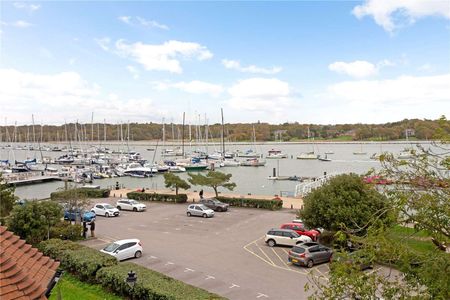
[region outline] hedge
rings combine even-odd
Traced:
[[[117,260],[113,257],[107,254],[101,253],[100,251],[83,246],[70,241],[66,241],[52,239],[41,242],[39,248],[44,254],[60,261],[63,268],[68,271],[79,277],[81,280],[90,282],[95,281],[95,275],[99,269],[117,264]]]
[[[109,197],[110,191],[109,189],[104,189],[84,188],[75,188],[77,189],[72,189],[63,191],[53,192],[50,195],[51,200],[57,200],[69,198],[72,195],[77,194],[88,197],[89,198],[104,198]]]
[[[45,256],[49,256],[61,262],[61,267],[73,274],[83,281],[94,283],[99,283],[104,287],[120,295],[134,299],[156,299],[161,300],[194,299],[203,299],[207,300],[218,299],[226,299],[214,294],[210,293],[204,290],[187,284],[154,271],[130,262],[118,263],[116,259],[110,255],[104,254],[99,251],[70,241],[57,239],[51,239],[41,242],[38,246],[39,250],[43,252]],[[137,274],[137,282],[132,290],[125,281],[128,272],[132,270]]]
[[[154,193],[134,192],[130,192],[128,193],[127,194],[127,198],[142,201],[155,201],[168,202],[183,203],[187,202],[188,196],[187,198],[187,194],[177,194],[179,195],[171,194],[160,194]]]
[[[208,292],[204,290],[184,283],[180,281],[166,276],[158,272],[146,268],[130,262],[127,262],[112,266],[100,269],[97,273],[96,278],[103,286],[113,291],[119,295],[129,296],[133,299],[154,299],[163,300],[168,299],[172,300],[181,299],[225,299],[217,295]],[[137,281],[133,289],[128,286],[124,279],[131,270],[136,273]]]
[[[82,239],[83,227],[82,225],[78,224],[71,224],[71,222],[61,221],[60,222],[56,224],[52,227],[50,229],[50,237],[52,238],[56,238],[66,240],[71,240],[73,241]]]
[[[283,204],[282,200],[268,200],[262,199],[244,198],[226,197],[218,196],[220,197],[216,197],[216,199],[222,202],[227,203],[231,206],[243,207],[256,208],[268,209],[273,210],[277,210],[281,209]]]

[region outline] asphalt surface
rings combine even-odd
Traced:
[[[307,299],[307,294],[304,290],[304,285],[309,282],[308,277],[317,276],[324,280],[329,271],[327,263],[308,269],[289,264],[287,260],[288,247],[268,247],[264,242],[264,235],[271,228],[279,227],[282,223],[291,221],[295,216],[293,210],[271,211],[256,209],[232,208],[227,212],[216,212],[214,218],[186,217],[187,204],[146,203],[148,211],[142,212],[122,211],[120,217],[108,218],[97,216],[96,225],[97,238],[84,241],[83,244],[98,249],[115,240],[133,238],[139,238],[144,248],[143,257],[131,261],[185,282],[231,299]],[[116,198],[104,201],[115,205]]]

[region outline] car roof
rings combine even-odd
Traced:
[[[138,243],[141,241],[138,239],[123,239],[125,240],[120,240],[112,242],[120,245],[122,245],[126,243],[134,242]]]
[[[294,230],[290,229],[289,229],[273,228],[268,231],[275,231],[290,232],[295,232]]]
[[[303,243],[302,243],[298,245],[297,246],[305,248],[309,248],[315,246],[324,246],[316,242],[305,242]]]
[[[304,224],[302,223],[300,223],[290,222],[288,223],[284,223],[280,226],[289,225],[297,226],[302,225]]]
[[[110,205],[112,204],[106,203],[95,203],[94,206],[97,205]]]

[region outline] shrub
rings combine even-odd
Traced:
[[[336,238],[335,236],[336,232],[326,230],[320,234],[318,242],[326,246],[332,247]]]
[[[50,195],[51,200],[59,200],[66,199],[75,192],[89,198],[104,198],[109,197],[110,191],[109,189],[104,189],[84,188],[80,188],[76,189],[69,189],[71,190],[52,192]]]
[[[129,192],[131,193],[127,193],[127,198],[142,201],[155,201],[168,202],[183,203],[187,202],[188,198],[186,194],[180,194],[176,195],[170,194],[145,193],[141,192]]]
[[[66,240],[70,240],[74,241],[82,239],[83,227],[82,225],[78,224],[71,224],[71,222],[67,222],[61,221],[51,228],[50,229],[50,237],[53,238],[57,238]]]
[[[64,252],[70,250],[76,250],[85,247],[79,244],[59,239],[52,239],[41,242],[37,245],[39,249],[44,255],[49,256],[55,259],[60,261]]]
[[[277,210],[281,209],[283,204],[282,200],[267,200],[263,199],[243,198],[234,198],[226,197],[218,196],[220,197],[215,197],[220,201],[226,203],[227,203],[231,206],[244,207],[255,208],[259,208],[273,210]]]
[[[126,296],[130,296],[134,299],[161,299],[159,300],[168,299],[174,300],[179,299],[223,299],[222,297],[208,292],[202,289],[194,287],[172,278],[166,276],[160,273],[132,263],[127,262],[116,265],[110,267],[106,267],[99,270],[96,277],[99,282],[105,287],[112,290],[118,294]],[[132,290],[124,280],[131,269],[137,276],[137,282]]]

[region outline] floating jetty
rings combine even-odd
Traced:
[[[58,175],[36,175],[30,176],[27,174],[28,176],[17,175],[17,177],[14,173],[14,175],[10,175],[5,178],[8,185],[20,186],[23,185],[28,185],[41,183],[57,181],[63,181],[67,180],[67,178],[56,176]]]

